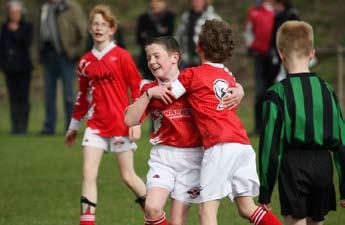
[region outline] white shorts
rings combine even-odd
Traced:
[[[236,197],[243,196],[249,196],[253,197],[259,195],[259,181],[256,169],[256,155],[251,145],[246,145],[235,143],[224,143],[213,146],[205,151],[202,163],[200,182],[201,188],[201,201],[204,202],[221,199],[228,196],[232,202]]]
[[[102,137],[98,135],[98,131],[90,128],[86,128],[84,134],[83,140],[82,142],[82,146],[88,146],[97,148],[102,149],[106,152],[122,152],[130,150],[134,150],[133,151],[137,149],[137,145],[127,137],[122,136],[106,137]]]
[[[171,198],[172,198],[185,203],[200,203],[199,193],[200,195],[200,171],[203,155],[203,151],[201,147],[193,148],[180,148],[163,145],[157,145],[152,148],[148,163],[150,167],[147,177],[147,188],[158,187],[164,188],[171,192]]]

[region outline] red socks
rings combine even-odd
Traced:
[[[252,223],[255,225],[282,225],[282,224],[278,219],[272,212],[273,211],[268,211],[262,207],[258,207],[253,214],[250,219],[250,223]]]
[[[96,203],[94,203],[90,201],[85,197],[82,196],[81,199],[80,204],[81,208],[80,221],[80,225],[95,225],[95,213]]]
[[[91,213],[89,209],[88,211],[85,211],[87,212],[81,214],[80,217],[80,225],[95,225],[95,214]]]
[[[157,219],[149,219],[145,217],[145,225],[168,225],[165,215],[164,211],[162,215],[163,216],[161,216]]]

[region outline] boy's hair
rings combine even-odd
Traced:
[[[174,38],[170,36],[162,36],[158,37],[150,38],[146,41],[145,45],[145,49],[148,45],[155,44],[156,44],[160,45],[165,48],[168,53],[178,53],[180,56],[180,47],[178,43],[175,38]]]
[[[214,19],[210,20],[207,20],[203,26],[199,36],[199,40],[198,45],[203,50],[205,58],[210,61],[216,63],[222,63],[231,58],[234,47],[234,43],[232,34],[232,30],[229,24],[224,21]]]
[[[307,57],[314,48],[313,33],[313,29],[311,25],[305,22],[301,21],[288,21],[284,23],[278,30],[277,35],[276,45],[278,50],[284,53],[289,57],[292,53],[296,53],[298,57]]]
[[[104,19],[104,20],[108,22],[111,28],[116,28],[117,26],[117,22],[116,18],[111,11],[110,7],[106,5],[101,4],[97,4],[99,5],[94,6],[90,12],[89,15],[89,24],[91,24],[96,14],[101,14]]]

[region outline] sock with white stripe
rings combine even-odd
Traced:
[[[145,225],[168,225],[165,214],[165,212],[163,212],[163,214],[157,219],[150,219],[145,217]]]
[[[80,223],[80,225],[95,225],[95,213],[96,203],[94,203],[90,201],[85,197],[81,197],[80,203],[81,205]]]
[[[273,211],[268,211],[264,208],[262,207],[258,207],[252,215],[250,219],[250,223],[252,223],[255,225],[282,225],[282,224],[278,219],[272,212]]]

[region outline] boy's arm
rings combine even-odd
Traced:
[[[225,108],[233,109],[239,105],[241,101],[244,96],[244,90],[242,86],[238,83],[236,83],[236,85],[237,86],[228,88],[227,92],[231,94],[225,95],[222,99],[222,103]]]
[[[126,53],[123,59],[122,66],[123,64],[123,73],[126,77],[125,78],[126,83],[129,87],[131,91],[131,97],[132,101],[135,101],[140,95],[140,89],[139,89],[141,78],[137,68],[130,54],[128,53]]]
[[[337,150],[336,148],[333,154],[333,157],[335,165],[339,177],[339,181],[340,199],[345,200],[345,122],[342,115],[341,109],[338,102],[337,98],[334,93],[334,96],[336,107],[338,111],[339,131],[340,143]],[[344,201],[344,206],[341,207],[345,207],[345,203]]]
[[[260,189],[259,202],[262,204],[266,204],[270,203],[273,190],[279,172],[280,166],[280,162],[283,150],[284,142],[284,130],[283,107],[283,103],[281,99],[276,92],[270,91],[266,93],[265,100],[263,104],[263,130],[261,134],[259,152],[259,165],[260,185]]]
[[[71,120],[67,131],[65,137],[65,143],[67,146],[71,146],[75,144],[77,135],[77,131],[79,130],[81,123],[81,121],[85,116],[89,108],[89,103],[87,99],[88,85],[88,81],[89,83],[88,77],[84,74],[84,70],[87,65],[86,61],[81,61],[77,69],[77,72],[79,87],[78,95],[75,104]]]
[[[89,107],[89,103],[87,98],[88,92],[88,84],[89,80],[85,73],[84,75],[84,70],[87,65],[87,61],[81,61],[77,69],[77,74],[79,86],[79,88],[73,112],[71,121],[69,126],[69,130],[79,130],[81,123],[81,121],[85,116],[87,112]]]
[[[161,99],[165,104],[172,103],[171,98],[168,96],[171,95],[170,89],[169,91],[167,87],[161,86],[155,86],[155,87],[144,89],[142,95],[131,105],[126,109],[125,114],[125,124],[130,127],[139,124],[150,102],[151,98]]]
[[[148,88],[138,99],[125,110],[125,124],[130,127],[134,126],[139,124],[141,119],[143,116],[150,102],[151,97],[149,93]]]

